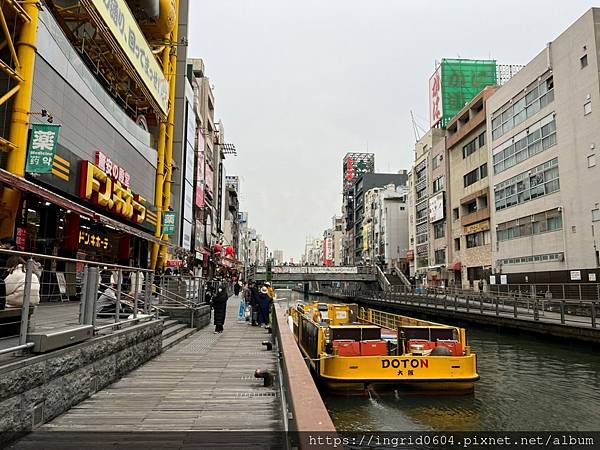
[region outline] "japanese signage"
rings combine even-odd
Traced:
[[[211,200],[213,199],[213,187],[214,181],[213,172],[208,163],[205,167],[205,173],[204,190],[206,197]]]
[[[442,106],[441,83],[441,66],[438,66],[433,75],[430,79],[429,83],[430,103],[430,122],[432,128],[439,123],[442,118],[442,112],[443,108]]]
[[[429,82],[430,106],[430,121],[432,127],[440,123],[443,127],[471,100],[485,87],[496,85],[497,79],[496,61],[490,60],[444,59],[437,68]]]
[[[355,180],[364,174],[369,173],[374,171],[374,154],[370,153],[349,153],[344,157],[343,169],[344,186],[346,190],[352,186]]]
[[[150,47],[138,25],[125,0],[89,0],[83,4],[90,3],[100,16],[121,49],[143,82],[148,91],[162,112],[166,114],[168,110],[168,83]],[[90,11],[93,18],[98,15]]]
[[[108,175],[115,180],[119,181],[123,186],[129,187],[130,183],[130,175],[128,172],[118,165],[109,157],[100,151],[96,151],[96,166]]]
[[[444,192],[441,192],[429,199],[429,222],[433,223],[444,219],[445,214],[444,213]]]
[[[573,281],[581,281],[582,277],[581,276],[581,271],[577,270],[573,270],[575,271],[570,271],[570,279]]]
[[[490,229],[490,225],[489,220],[485,220],[485,221],[480,222],[464,227],[464,234],[472,234],[481,231],[489,230]]]
[[[116,215],[131,221],[136,224],[143,224],[146,218],[146,200],[142,197],[133,193],[129,187],[124,185],[118,178],[114,178],[114,169],[109,172],[101,169],[89,161],[82,161],[80,193],[80,197],[110,211]]]
[[[51,124],[33,124],[31,129],[26,166],[26,172],[31,173],[51,173],[58,139],[58,130],[61,125]]]
[[[175,232],[176,212],[172,211],[165,211],[163,215],[162,233],[166,235],[173,235]]]
[[[108,236],[98,233],[81,230],[79,234],[79,241],[80,247],[84,246],[89,247],[105,250],[110,250],[110,244]]]

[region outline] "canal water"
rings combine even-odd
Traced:
[[[363,396],[334,395],[321,388],[322,396],[338,431],[554,431],[600,431],[600,349],[576,342],[563,342],[481,326],[467,325],[467,340],[478,360],[478,369],[481,379],[476,385],[474,393],[464,396],[438,396],[367,393]],[[301,294],[284,291],[278,295],[300,301]],[[323,296],[313,300],[324,301]]]

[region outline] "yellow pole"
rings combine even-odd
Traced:
[[[16,70],[23,80],[19,83],[20,87],[14,98],[9,136],[9,141],[15,145],[14,149],[9,152],[7,160],[6,170],[21,177],[25,174],[25,165],[27,149],[27,143],[29,120],[29,113],[31,105],[32,87],[36,49],[36,45],[39,9],[39,2],[35,1],[22,2],[23,8],[32,20],[23,24],[17,45],[18,60],[20,64]],[[3,202],[10,214],[1,225],[0,234],[4,237],[13,236],[17,212],[19,207],[20,199],[20,192],[14,189],[4,188],[3,193]]]
[[[168,210],[170,206],[170,202],[172,175],[172,162],[173,152],[174,130],[175,105],[176,83],[176,74],[178,34],[179,16],[180,1],[176,0],[176,6],[177,16],[172,33],[172,42],[175,43],[175,51],[171,52],[170,61],[170,65],[172,80],[169,86],[170,90],[169,95],[172,107],[169,109],[167,125],[167,140],[165,152],[165,162],[166,170],[163,194],[163,209]],[[161,245],[159,261],[163,264],[166,258],[166,245]],[[162,239],[167,242],[168,236],[163,235]]]
[[[155,205],[157,209],[157,221],[155,233],[156,237],[161,238],[162,234],[163,198],[163,189],[165,165],[166,123],[163,119],[159,126],[159,131],[157,153],[157,167],[155,191]],[[163,71],[166,77],[169,77],[170,51],[170,46],[166,45],[162,53]],[[151,260],[151,268],[154,269],[156,268],[159,246],[156,242],[152,247]]]
[[[169,82],[169,109],[166,122],[161,122],[159,130],[157,174],[156,179],[155,198],[155,202],[157,209],[157,223],[155,236],[168,241],[168,236],[163,236],[162,231],[162,220],[163,212],[168,210],[170,202],[170,188],[172,168],[173,140],[173,129],[175,105],[176,70],[176,52],[178,36],[179,12],[179,0],[176,0],[176,17],[175,24],[170,36],[171,45],[167,45],[163,51],[163,70]],[[152,248],[151,259],[151,269],[162,266],[164,262],[164,256],[166,248],[155,243]]]

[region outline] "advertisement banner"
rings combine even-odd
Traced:
[[[441,90],[441,66],[438,66],[429,81],[430,107],[430,122],[432,128],[441,121],[443,112],[443,102]]]
[[[163,215],[162,233],[169,236],[173,235],[175,232],[176,212],[172,211],[165,211]]]
[[[429,222],[433,223],[444,219],[444,192],[441,192],[429,199]]]
[[[60,125],[52,124],[32,124],[29,142],[26,166],[26,172],[31,173],[51,173],[58,139],[58,132]]]
[[[124,54],[135,70],[136,74],[141,80],[164,115],[168,113],[168,83],[164,76],[162,70],[137,22],[129,8],[125,0],[88,0],[82,3],[94,18],[97,12]]]
[[[204,191],[205,194],[208,199],[211,200],[213,199],[213,190],[214,178],[212,169],[206,163],[205,168]]]

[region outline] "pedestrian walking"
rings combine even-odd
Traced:
[[[222,285],[217,288],[217,292],[212,302],[212,306],[214,310],[214,317],[215,333],[222,333],[225,320],[226,313],[226,309],[228,298],[227,291],[224,285]]]
[[[258,321],[259,325],[263,326],[269,325],[270,321],[269,320],[270,306],[272,302],[272,298],[268,295],[268,291],[267,287],[263,286],[260,291],[258,302]]]
[[[251,326],[258,326],[258,314],[259,300],[260,294],[258,281],[252,284],[250,291],[251,321],[252,319]]]
[[[241,290],[242,286],[241,285],[241,281],[235,281],[234,286],[234,295],[238,297]]]

